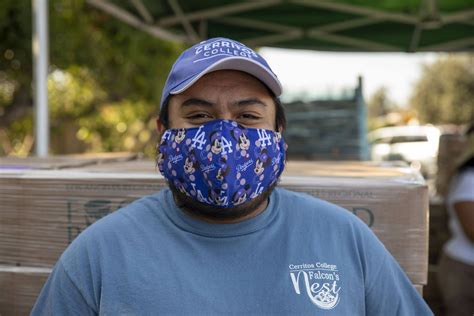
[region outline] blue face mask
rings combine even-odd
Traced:
[[[202,203],[223,208],[229,208],[243,204],[257,197],[267,188],[275,184],[284,169],[286,146],[280,133],[265,129],[245,128],[234,121],[224,120],[215,120],[195,128],[179,129],[167,129],[163,135],[159,146],[158,165],[160,171],[170,184],[186,195]]]

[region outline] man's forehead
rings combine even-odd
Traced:
[[[267,105],[264,100],[256,97],[252,97],[248,98],[237,98],[228,103],[229,106],[242,108],[252,106],[266,107]],[[180,106],[186,108],[186,107],[199,106],[210,108],[219,106],[219,104],[207,99],[195,98],[194,96],[189,98],[184,98],[182,102],[180,102]]]
[[[266,86],[262,82],[253,76],[245,72],[237,70],[217,70],[206,74],[202,77],[193,85],[191,87],[199,83],[204,83],[208,84],[217,83],[223,83],[224,79],[226,83],[234,81],[236,82],[247,81],[252,81],[257,82],[263,86]]]
[[[207,74],[200,78],[192,85],[189,88],[177,95],[182,95],[199,94],[204,90],[219,91],[214,89],[235,90],[244,93],[246,92],[251,94],[254,93],[264,94],[271,96],[272,94],[269,88],[259,80],[253,76],[244,72],[235,70],[219,70]]]

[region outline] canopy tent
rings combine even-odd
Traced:
[[[86,0],[91,7],[101,10],[136,28],[162,39],[190,44],[206,38],[221,36],[230,37],[240,41],[251,47],[262,46],[330,51],[378,52],[459,51],[474,51],[474,0],[383,0],[379,1],[361,0],[218,0]],[[34,15],[33,55],[35,60],[36,153],[40,156],[48,156],[49,131],[46,83],[47,79],[48,33],[47,0],[32,0]]]
[[[90,5],[106,12],[127,23],[156,37],[190,44],[209,37],[224,36],[238,40],[250,46],[263,46],[334,51],[383,51],[388,52],[447,51],[474,51],[474,0],[384,0],[380,1],[358,0],[266,0],[246,1],[224,0],[162,0],[86,0]]]

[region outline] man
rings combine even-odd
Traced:
[[[157,152],[157,163],[170,188],[139,200],[100,220],[79,235],[61,257],[37,301],[32,315],[97,315],[414,315],[431,315],[430,311],[395,261],[364,223],[342,208],[306,195],[275,188],[284,166],[286,146],[280,133],[285,127],[284,113],[277,98],[281,93],[281,85],[264,59],[248,47],[231,39],[215,38],[200,43],[183,52],[172,68],[163,91],[160,116],[157,124],[161,139]]]
[[[453,159],[453,168],[444,171],[450,171],[446,183],[448,190],[444,193],[449,219],[450,238],[443,247],[442,255],[439,260],[437,278],[444,304],[446,316],[467,315],[474,315],[474,274],[474,121],[467,126],[464,138],[464,147],[462,153]]]

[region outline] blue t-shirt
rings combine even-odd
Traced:
[[[394,259],[365,224],[351,213],[337,206],[304,194],[278,189],[272,193],[267,209],[255,217],[233,224],[212,224],[192,218],[175,205],[171,191],[167,188],[156,194],[142,198],[95,223],[78,236],[60,258],[41,293],[31,315],[321,315],[433,315]]]

